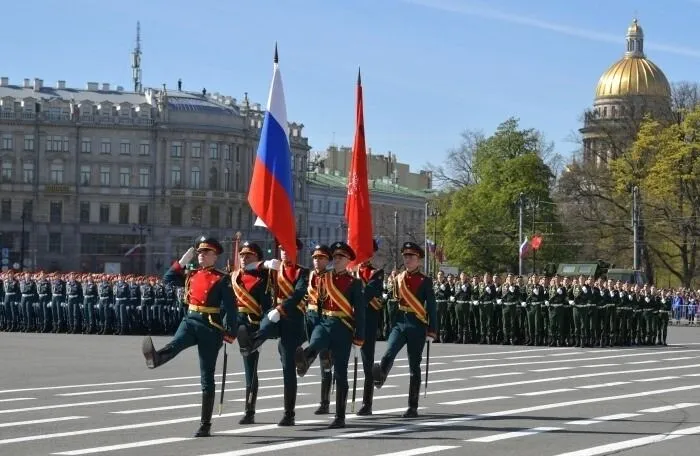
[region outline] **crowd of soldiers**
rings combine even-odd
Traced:
[[[187,310],[183,305],[183,289],[174,287],[163,282],[160,277],[114,274],[21,272],[8,271],[0,275],[0,330],[10,332],[39,332],[99,334],[169,334],[174,332]]]
[[[438,313],[438,342],[458,343],[542,345],[555,346],[599,347],[666,344],[668,324],[672,309],[673,293],[665,289],[658,289],[651,285],[639,285],[591,277],[548,277],[532,275],[526,278],[509,274],[502,276],[487,274],[471,277],[462,272],[459,278],[439,272],[434,284]],[[388,279],[385,287],[388,320],[396,305],[393,293],[395,272]]]

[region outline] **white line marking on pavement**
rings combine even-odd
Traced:
[[[642,361],[628,362],[624,364],[627,364],[631,365],[636,364],[646,364],[659,362],[664,360],[644,360],[646,361]]]
[[[66,393],[56,394],[56,396],[68,397],[75,396],[112,393],[124,392],[128,392],[149,390],[153,388],[143,387],[141,388],[115,389],[111,390],[87,391],[78,392],[70,393]]]
[[[480,379],[489,378],[499,377],[506,376],[510,376],[521,375],[524,373],[520,372],[503,372],[505,373],[490,374],[474,376],[471,378],[482,378]]]
[[[5,402],[25,401],[30,400],[35,400],[35,398],[25,398],[19,397],[21,398],[16,398],[0,399],[0,403]]]
[[[284,394],[274,394],[276,395],[259,396],[258,395],[257,400],[261,400],[279,398],[284,397]],[[237,399],[232,399],[228,402],[245,402],[247,398],[239,398]],[[305,393],[297,392],[297,396],[306,396],[311,394],[309,393]]]
[[[696,358],[697,357],[685,356],[684,357],[666,358],[665,361],[671,361],[684,360]]]
[[[697,406],[700,404],[696,403],[681,403],[673,405],[659,407],[640,410],[639,413],[659,413],[664,412]]]
[[[683,376],[687,377],[700,377],[700,373],[697,373],[693,374],[687,374]]]
[[[573,352],[563,353],[558,353],[549,355],[547,356],[556,357],[562,356],[577,355],[583,355],[584,353],[588,354],[586,352],[580,351],[571,351]]]
[[[186,438],[184,437],[174,437],[170,438],[166,438],[122,444],[99,447],[55,453],[51,453],[54,455],[67,456],[74,456],[112,451],[158,445],[193,440],[193,437]]]
[[[414,456],[431,453],[443,451],[452,449],[459,448],[459,446],[433,445],[435,446],[431,446],[401,451],[389,453],[384,453],[375,456]]]
[[[563,392],[576,391],[573,389],[567,388],[563,388],[561,389],[557,389],[538,391],[525,393],[515,394],[518,396],[536,396],[552,394]]]
[[[667,376],[665,377],[659,377],[653,378],[641,379],[633,380],[636,382],[650,382],[677,379],[682,377],[676,376]]]
[[[588,425],[597,424],[602,422],[622,420],[639,416],[642,415],[639,413],[621,413],[619,414],[611,415],[582,420],[577,420],[568,422],[565,424],[574,425]]]
[[[473,403],[491,401],[511,398],[511,396],[495,396],[493,397],[477,398],[452,401],[444,402],[437,404],[440,405],[460,405]]]
[[[582,368],[592,368],[607,367],[611,367],[618,366],[621,364],[617,363],[606,363],[602,364],[594,364],[579,366]]]
[[[557,367],[553,368],[537,369],[529,370],[532,372],[548,372],[553,371],[570,370],[576,368],[575,367],[568,367]]]
[[[431,356],[431,359],[461,358],[468,357],[473,357],[488,356],[505,354],[528,353],[547,351],[565,351],[570,352],[574,349],[566,348],[539,348],[537,349],[524,349],[520,350],[500,351],[495,352],[475,353],[462,354],[450,355],[445,355]],[[409,358],[396,358],[395,362],[396,361],[405,361]],[[612,351],[618,351],[616,350],[609,350]]]
[[[544,432],[548,432],[561,430],[563,428],[551,427],[538,427],[520,431],[518,431],[496,434],[484,437],[465,440],[465,442],[470,442],[489,443],[497,441],[533,435],[538,434]]]
[[[431,380],[430,382],[431,386],[432,384],[445,383],[451,382],[464,381],[464,379],[462,378],[448,378],[450,379]]]
[[[251,427],[244,427],[231,430],[222,431],[216,432],[213,434],[233,435],[242,434],[275,429],[280,427],[276,424],[271,424],[269,425],[263,425]],[[302,421],[296,421],[296,425],[313,424],[318,424],[324,422],[324,420],[304,420]]]
[[[633,382],[624,381],[620,381],[618,382],[612,382],[599,384],[587,385],[576,387],[578,389],[592,389],[603,388],[607,387],[623,385],[632,383]]]
[[[403,365],[395,365],[391,368],[407,368],[411,367],[407,364]],[[432,356],[430,365],[432,366],[435,365],[443,365],[447,363],[442,362],[432,362]],[[424,363],[421,367],[424,369],[425,368],[425,364]]]
[[[64,417],[60,417],[43,419],[24,421],[3,423],[0,423],[0,428],[9,427],[38,424],[49,423],[64,421],[75,420],[87,418],[86,416],[68,416]]]
[[[547,356],[548,355],[532,355],[528,356],[522,356],[510,357],[502,358],[505,360],[521,360],[526,359],[543,358]]]
[[[595,456],[615,453],[624,450],[661,442],[690,435],[700,434],[700,425],[694,427],[676,430],[669,433],[658,434],[645,437],[592,447],[572,452],[562,453],[556,456]]]

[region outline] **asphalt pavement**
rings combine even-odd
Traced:
[[[235,343],[228,346],[229,359],[223,415],[214,415],[211,438],[192,439],[199,422],[200,398],[199,373],[196,348],[189,349],[164,366],[149,371],[140,352],[141,337],[0,333],[0,455],[223,455],[232,456],[260,454],[359,456],[463,455],[588,456],[609,454],[636,455],[694,455],[700,446],[700,328],[669,327],[669,346],[616,348],[561,348],[485,345],[432,344],[427,397],[421,389],[419,419],[400,418],[407,406],[408,368],[405,351],[401,352],[383,389],[375,391],[373,417],[355,417],[348,404],[346,429],[326,430],[333,416],[334,394],[331,398],[331,415],[314,416],[321,392],[318,362],[300,382],[295,428],[281,428],[276,425],[283,413],[283,385],[276,340],[263,345],[259,362],[260,384],[255,425],[239,426],[237,421],[243,413],[245,392],[241,357]],[[359,365],[356,410],[361,404],[363,374]],[[157,347],[164,346],[169,337],[153,337]],[[217,381],[221,380],[222,351],[218,359]],[[380,342],[377,347],[377,359],[386,346]]]

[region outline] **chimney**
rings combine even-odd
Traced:
[[[117,91],[119,92],[123,92],[124,90],[123,86],[117,86]]]
[[[34,81],[34,91],[39,91],[42,89],[43,85],[43,80],[38,78],[35,78]]]
[[[66,82],[63,80],[59,80],[57,83],[57,89],[65,89],[66,87]]]
[[[102,86],[102,91],[110,91],[110,84],[108,83],[103,83]]]
[[[31,83],[29,78],[25,78],[23,87],[25,88],[29,88],[31,87]]]
[[[99,90],[99,84],[96,82],[88,82],[87,85],[87,90],[90,91],[95,91]]]
[[[7,77],[1,77],[0,80],[0,86],[4,87],[9,85],[9,78]]]

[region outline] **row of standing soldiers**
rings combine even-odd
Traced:
[[[438,311],[438,332],[440,342],[494,344],[514,344],[587,347],[595,346],[666,345],[667,329],[672,306],[672,293],[649,285],[640,286],[592,277],[569,278],[529,276],[526,284],[522,277],[508,274],[503,281],[499,276],[487,274],[470,278],[463,272],[457,281],[454,276],[446,276],[439,271],[434,287]],[[390,294],[388,308],[392,307]],[[386,285],[391,288],[391,280]]]
[[[11,271],[0,274],[0,331],[102,334],[172,334],[187,310],[182,305],[185,289],[163,282],[159,277],[112,274],[40,272],[32,273],[16,273]]]

